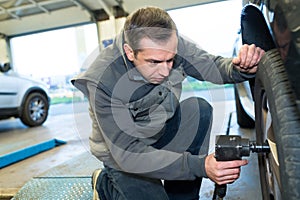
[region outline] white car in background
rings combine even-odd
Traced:
[[[0,119],[7,119],[12,117],[19,118],[27,126],[32,127],[42,125],[46,120],[48,116],[48,112],[50,103],[50,98],[48,92],[47,86],[42,82],[36,81],[29,78],[20,76],[12,70],[9,63],[0,64]]]

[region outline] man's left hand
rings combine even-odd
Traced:
[[[239,71],[246,73],[256,73],[258,64],[265,52],[265,51],[260,48],[255,46],[254,44],[250,45],[244,44],[241,48],[237,57],[233,58],[232,62]]]

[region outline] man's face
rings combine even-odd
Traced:
[[[175,56],[177,52],[178,39],[175,31],[167,42],[156,43],[149,39],[145,38],[140,41],[140,49],[136,56],[130,46],[127,44],[124,45],[124,49],[129,60],[132,61],[137,69],[145,79],[151,83],[155,84],[159,84],[164,81],[165,78],[168,77],[173,65],[173,61]]]
[[[290,46],[291,38],[292,37],[290,32],[288,28],[282,32],[283,31],[280,31],[277,25],[276,20],[274,23],[274,32],[276,39],[278,47],[278,49],[283,60],[284,61],[285,61],[288,55]]]

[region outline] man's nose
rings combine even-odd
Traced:
[[[171,67],[170,67],[168,62],[162,62],[159,67],[159,74],[165,77],[169,76],[169,74]]]

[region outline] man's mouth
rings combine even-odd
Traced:
[[[154,82],[159,83],[163,82],[165,78],[155,78],[151,80]]]

